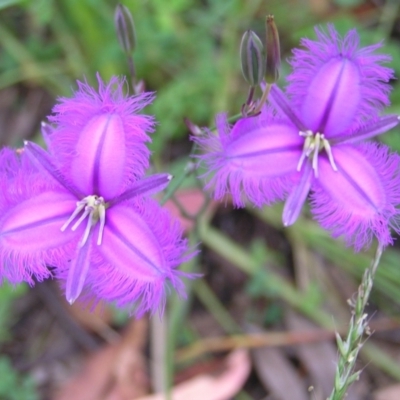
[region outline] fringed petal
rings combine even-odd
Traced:
[[[89,182],[83,180],[89,175],[92,179],[92,184],[99,190],[108,190],[108,193],[95,193],[109,197],[121,193],[130,182],[143,175],[145,170],[148,166],[150,153],[145,144],[150,139],[148,134],[154,131],[154,117],[137,114],[141,109],[152,102],[154,96],[151,92],[133,96],[124,95],[123,88],[126,82],[113,77],[108,84],[104,83],[98,75],[99,89],[95,90],[86,83],[78,82],[78,90],[72,98],[61,98],[59,104],[53,108],[54,115],[48,118],[57,125],[48,136],[52,149],[56,148],[60,168],[66,177],[72,175],[81,187]],[[89,160],[91,164],[84,165]]]
[[[2,269],[1,274],[12,282],[26,281],[32,283],[32,274],[40,280],[49,275],[46,265],[60,265],[68,255],[72,245],[77,237],[77,232],[61,232],[61,227],[75,206],[76,199],[67,192],[61,193],[57,191],[46,191],[34,197],[28,197],[25,201],[21,201],[14,205],[8,204],[0,216],[0,264]]]
[[[385,246],[392,243],[390,232],[390,226],[397,226],[399,212],[396,208],[400,201],[400,157],[396,154],[390,154],[388,147],[374,143],[366,143],[356,147],[348,145],[336,146],[333,152],[338,171],[333,171],[329,162],[324,156],[320,156],[319,171],[319,179],[314,179],[312,199],[312,212],[324,228],[332,232],[333,237],[343,236],[347,244],[353,246],[357,251],[370,245],[372,239],[375,235],[381,245]]]
[[[70,171],[72,180],[81,191],[86,194],[98,194],[108,200],[120,193],[126,171],[127,160],[128,156],[126,146],[126,135],[123,129],[122,121],[119,115],[115,114],[101,114],[90,119],[82,130],[75,146],[75,155],[71,161]]]
[[[231,131],[224,130],[219,132],[218,136],[206,131],[203,137],[194,137],[193,139],[205,153],[198,156],[200,164],[204,165],[207,171],[204,175],[209,180],[205,188],[213,188],[215,199],[222,199],[227,193],[231,194],[235,205],[241,207],[247,198],[257,206],[270,203],[284,197],[296,179],[296,167],[302,152],[303,138],[299,136],[297,129],[289,121],[280,119],[273,120],[272,114],[269,110],[266,115],[238,120]]]
[[[351,126],[359,108],[361,91],[360,82],[361,79],[358,67],[351,61],[345,58],[336,58],[328,61],[320,67],[316,74],[309,83],[306,95],[303,100],[301,111],[302,118],[307,127],[314,132],[324,133],[328,139],[346,130]]]
[[[393,77],[393,70],[381,65],[391,60],[389,56],[374,53],[382,44],[360,48],[358,35],[355,29],[350,30],[342,40],[332,25],[328,25],[328,34],[316,28],[317,41],[304,39],[300,42],[306,49],[295,49],[291,61],[293,72],[288,78],[289,84],[287,91],[292,100],[293,108],[300,110],[312,127],[308,128],[324,133],[327,138],[334,136],[344,130],[351,129],[361,123],[366,119],[376,116],[389,102],[388,95],[391,89],[387,82]],[[334,106],[330,111],[332,116],[327,119],[322,118],[323,123],[319,125],[317,121],[324,115],[327,108]],[[340,109],[344,114],[344,118],[340,116]]]
[[[128,306],[138,315],[148,311],[154,312],[158,309],[162,311],[169,282],[178,293],[184,295],[183,286],[180,278],[181,273],[175,269],[185,259],[183,255],[187,248],[187,241],[182,238],[182,233],[179,223],[172,220],[168,212],[150,199],[144,203],[131,201],[119,204],[107,210],[107,220],[102,243],[99,247],[93,241],[92,248],[92,264],[86,279],[87,288],[86,293],[91,293],[103,300],[115,302],[119,307]]]
[[[42,280],[50,275],[47,265],[57,265],[63,263],[75,241],[76,233],[62,233],[60,229],[63,224],[75,207],[76,198],[68,192],[61,186],[39,173],[36,167],[24,153],[20,156],[10,149],[3,149],[0,154],[2,179],[0,179],[0,189],[2,193],[0,197],[0,278],[4,277],[14,283],[25,281],[32,285],[34,282],[33,276],[38,280]]]

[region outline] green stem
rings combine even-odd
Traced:
[[[368,324],[367,315],[365,311],[373,285],[375,274],[382,255],[383,248],[379,244],[374,258],[370,266],[365,271],[357,293],[357,298],[351,305],[353,309],[346,340],[344,341],[337,334],[337,341],[339,352],[339,358],[335,376],[334,387],[328,400],[342,400],[346,394],[348,387],[360,376],[360,371],[354,372],[355,364],[359,353],[363,345],[364,334],[368,333]]]

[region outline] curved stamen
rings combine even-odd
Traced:
[[[94,216],[93,218],[94,213],[93,212],[89,212],[89,216],[84,234],[81,239],[80,244],[79,242],[79,247],[82,247],[86,242],[89,236],[91,228],[93,224]]]
[[[92,213],[93,209],[92,207],[86,205],[84,213],[81,216],[76,223],[72,226],[71,230],[74,231],[76,230],[81,223],[86,217]]]
[[[297,171],[300,171],[304,162],[304,160],[312,155],[312,168],[314,171],[315,177],[318,177],[318,156],[321,151],[325,150],[333,170],[336,171],[338,170],[334,160],[331,146],[328,140],[324,138],[324,134],[318,133],[314,134],[310,129],[305,131],[300,131],[299,135],[305,138],[302,153],[299,160],[297,167]]]
[[[336,171],[338,170],[334,160],[332,150],[330,144],[328,140],[323,138],[323,147],[324,147],[327,154],[328,158],[333,170]]]
[[[74,232],[86,218],[88,218],[85,230],[78,247],[83,247],[89,237],[92,228],[99,220],[99,229],[97,241],[97,245],[101,245],[106,219],[106,211],[107,205],[103,199],[105,198],[94,195],[86,197],[80,201],[76,203],[77,207],[67,221],[61,228],[63,232],[79,214],[83,211],[79,218],[70,229]]]
[[[80,201],[76,203],[77,207],[70,217],[61,228],[61,231],[65,231],[66,229],[69,225],[77,216],[84,208],[86,204],[86,202],[85,202]]]

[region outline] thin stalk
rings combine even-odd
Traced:
[[[374,278],[382,254],[383,248],[379,244],[374,258],[370,266],[365,271],[354,302],[349,302],[353,309],[349,327],[345,341],[342,340],[339,334],[337,334],[337,343],[339,351],[339,358],[335,376],[334,387],[328,400],[342,400],[346,394],[348,388],[353,382],[359,378],[360,371],[354,372],[355,364],[359,353],[364,343],[364,334],[370,334],[369,330],[367,316],[365,312],[365,308],[368,303],[369,297],[373,286]]]
[[[272,84],[268,84],[267,82],[266,87],[259,102],[257,106],[253,112],[253,115],[258,115],[261,111],[261,110],[267,99],[272,86]]]

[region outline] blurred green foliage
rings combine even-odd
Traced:
[[[9,329],[14,320],[13,319],[14,317],[11,312],[11,306],[15,300],[23,295],[27,290],[27,286],[24,284],[19,285],[14,287],[4,281],[0,287],[0,344],[5,341],[10,340]]]
[[[36,392],[34,381],[28,376],[24,376],[22,375],[14,369],[8,357],[4,356],[0,356],[0,399],[5,400],[34,400],[38,399]],[[5,342],[12,340],[10,333],[10,327],[15,321],[15,315],[11,312],[13,302],[27,291],[27,286],[23,284],[14,287],[4,282],[0,287],[0,345]]]
[[[39,398],[36,392],[34,382],[31,378],[18,374],[13,368],[8,357],[0,356],[0,399],[5,400],[38,400]]]

